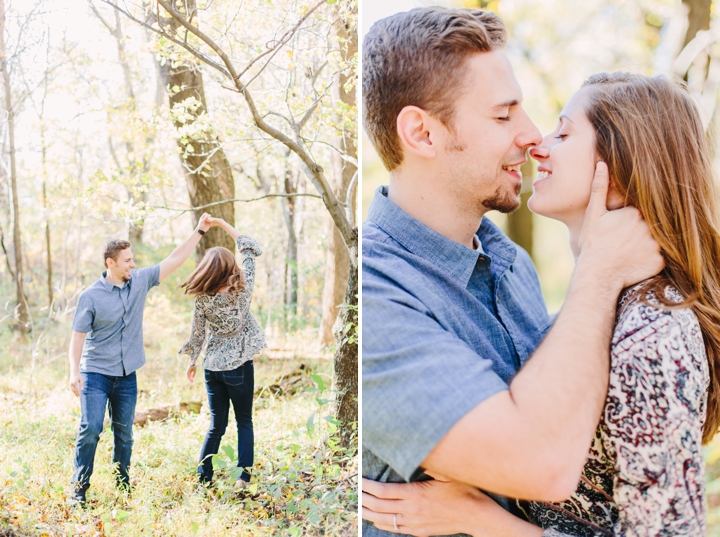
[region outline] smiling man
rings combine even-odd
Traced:
[[[163,261],[152,267],[135,269],[130,242],[123,240],[110,240],[104,245],[103,258],[106,269],[98,280],[81,294],[74,317],[69,352],[71,391],[81,399],[81,419],[76,441],[70,503],[84,505],[93,470],[95,454],[107,407],[114,436],[113,464],[117,466],[116,482],[120,489],[130,489],[129,472],[133,441],[132,431],[137,397],[136,371],[146,362],[143,342],[142,325],[144,307],[148,291],[161,282],[187,260],[209,227],[208,219],[210,215],[206,213],[200,218],[196,230]]]
[[[521,168],[528,148],[541,142],[540,133],[522,108],[522,93],[505,52],[506,29],[497,15],[475,9],[419,8],[381,20],[370,29],[363,46],[363,95],[366,130],[390,174],[390,186],[378,188],[363,227],[363,350],[363,476],[378,482],[419,481],[438,474],[503,496],[542,500],[561,500],[574,491],[602,408],[608,379],[609,347],[617,297],[623,288],[658,273],[664,264],[658,248],[637,210],[629,208],[608,212],[605,206],[608,180],[604,165],[598,166],[582,239],[582,249],[565,304],[552,329],[531,258],[484,216],[490,209],[509,213],[520,205]],[[396,514],[373,512],[373,494],[363,493],[363,510],[364,536],[385,535],[385,530],[404,531]],[[366,486],[381,497],[384,488]],[[498,495],[497,501],[507,507],[509,503]]]

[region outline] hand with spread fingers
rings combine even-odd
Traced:
[[[434,480],[411,483],[384,483],[362,479],[362,518],[371,522],[379,529],[390,532],[421,537],[465,533],[477,537],[504,536],[541,536],[542,529],[521,520],[504,509],[491,498],[474,487],[453,481]]]

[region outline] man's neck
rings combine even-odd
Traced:
[[[479,214],[475,211],[471,214],[466,210],[462,201],[455,199],[448,189],[438,188],[439,180],[428,180],[426,174],[411,177],[407,172],[392,172],[391,177],[388,198],[409,215],[440,234],[469,248],[474,248],[473,238],[479,227],[485,212]]]
[[[122,278],[118,278],[113,275],[110,270],[106,271],[105,279],[110,283],[119,287],[123,286],[125,282]]]

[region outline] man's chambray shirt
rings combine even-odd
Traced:
[[[379,187],[370,206],[368,219],[363,226],[362,249],[362,331],[363,477],[385,482],[414,481],[422,477],[421,463],[458,420],[490,396],[507,388],[514,375],[540,342],[550,323],[535,269],[528,254],[512,242],[485,217],[477,233],[483,252],[473,250],[439,234],[410,216],[387,198],[387,187]],[[363,536],[390,535],[363,521]]]
[[[131,278],[120,287],[106,280],[106,270],[98,281],[84,291],[80,297],[73,322],[72,329],[77,332],[88,333],[84,345],[80,366],[81,372],[91,372],[114,376],[128,375],[140,368],[146,361],[143,340],[142,326],[144,307],[149,289],[159,284],[160,266],[156,265],[151,267],[132,270]]]

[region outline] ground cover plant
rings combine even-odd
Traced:
[[[135,428],[131,473],[134,489],[130,495],[115,490],[112,469],[112,433],[107,426],[101,436],[86,510],[67,507],[75,436],[79,419],[79,402],[68,389],[66,357],[61,345],[69,328],[67,318],[59,320],[24,345],[11,330],[0,330],[0,462],[0,535],[81,535],[106,536],[155,535],[191,536],[244,535],[357,535],[357,450],[341,449],[336,438],[337,424],[332,417],[332,354],[318,352],[300,332],[281,345],[273,343],[264,356],[256,357],[255,442],[255,466],[250,488],[241,492],[233,490],[236,440],[233,417],[214,463],[217,470],[215,485],[209,489],[197,485],[193,472],[209,419],[201,374],[191,386],[184,377],[185,363],[174,355],[189,324],[183,322],[185,314],[168,313],[161,298],[147,304],[145,330],[148,363],[138,373],[138,410],[165,407],[173,409],[165,420],[149,420],[145,426]]]

